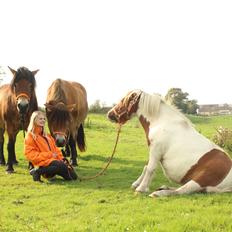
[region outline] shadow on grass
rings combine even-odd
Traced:
[[[65,181],[59,177],[51,181],[49,181],[49,184],[53,184],[58,185],[67,186],[67,188],[88,189],[94,190],[95,189],[104,189],[108,190],[117,191],[128,189],[130,189],[131,184],[132,184],[140,174],[142,171],[143,167],[141,164],[141,167],[125,167],[113,168],[109,166],[107,170],[102,174],[93,179],[91,178],[98,174],[98,173],[102,171],[102,168],[91,167],[87,167],[83,166],[75,168],[77,175],[81,178],[87,178],[86,180],[66,181]],[[90,178],[92,179],[87,179]]]
[[[96,161],[100,161],[104,163],[107,163],[110,158],[110,156],[104,157],[104,155],[90,154],[92,155],[81,156],[80,155],[79,160],[88,161],[94,160]],[[126,165],[131,164],[138,166],[142,166],[141,167],[144,165],[144,161],[128,160],[115,157],[114,156],[112,162],[115,163]]]
[[[75,189],[79,190],[79,189],[87,191],[87,192],[96,190],[97,191],[111,191],[115,192],[126,191],[131,191],[133,195],[134,190],[131,187],[131,185],[140,175],[143,169],[143,166],[139,167],[123,167],[113,168],[109,166],[105,173],[93,179],[80,181],[79,180],[73,181],[64,181],[60,179],[54,180],[48,184],[61,185],[66,187],[69,189]],[[164,175],[160,166],[156,173],[156,177],[155,178],[150,186],[150,192],[152,192],[156,189],[163,185],[173,187],[177,187],[178,185],[168,180]],[[100,168],[79,167],[81,168],[76,168],[77,173],[79,177],[86,178],[94,176],[103,169]],[[147,193],[143,195],[149,195]]]

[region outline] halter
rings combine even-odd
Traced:
[[[141,93],[137,95],[134,99],[130,101],[128,107],[125,107],[124,105],[121,107],[122,111],[120,110],[121,113],[119,115],[118,113],[114,108],[113,111],[118,121],[119,121],[122,116],[125,116],[125,120],[129,120],[131,115],[130,114],[129,112],[136,102],[140,99]]]
[[[54,131],[53,134],[56,135],[60,135],[64,136],[66,141],[68,141],[69,137],[69,133],[70,134],[68,131],[68,136],[66,133],[58,131]]]
[[[128,120],[130,119],[129,112],[128,114],[128,109],[125,107],[123,107],[123,111],[119,114],[114,108],[113,111],[118,121],[119,121],[121,117],[125,115],[125,119]]]
[[[30,100],[30,96],[29,98],[28,94],[24,93],[20,93],[17,97],[16,95],[16,100],[17,100],[21,97],[23,97],[27,99],[29,102]]]

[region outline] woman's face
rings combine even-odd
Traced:
[[[37,115],[37,117],[35,119],[35,124],[38,126],[44,127],[46,120],[45,116],[41,114]]]

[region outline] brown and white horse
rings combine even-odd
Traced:
[[[81,84],[76,82],[72,82],[60,79],[56,79],[51,85],[48,89],[46,103],[46,113],[48,120],[48,126],[52,135],[56,142],[57,146],[62,147],[66,146],[66,153],[71,153],[71,164],[76,167],[77,163],[77,156],[76,143],[80,151],[85,151],[86,147],[85,141],[84,126],[84,121],[87,115],[88,110],[87,95],[85,88]]]
[[[6,171],[11,174],[14,170],[12,165],[17,162],[15,152],[15,147],[16,137],[20,129],[21,130],[26,130],[28,126],[31,114],[38,108],[37,100],[35,90],[36,82],[34,77],[39,70],[31,71],[25,67],[21,67],[17,69],[17,71],[9,67],[13,75],[13,78],[10,84],[5,84],[0,87],[0,165],[5,165],[5,160],[3,152],[4,150],[4,133],[6,129],[8,136],[8,142],[7,146],[8,154],[8,159]]]
[[[158,196],[164,196],[182,194],[187,194],[197,192],[232,192],[232,162],[228,155],[221,148],[196,131],[187,118],[175,108],[169,105],[156,94],[151,95],[139,90],[135,90],[130,92],[116,105],[108,112],[108,117],[111,121],[122,124],[126,123],[134,115],[136,114],[145,131],[149,150],[149,160],[141,175],[131,186],[138,192],[148,192],[151,181],[158,164],[160,163],[167,177],[181,185],[181,187],[175,189],[167,188],[160,189],[150,194],[151,197]]]

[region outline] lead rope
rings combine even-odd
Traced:
[[[23,132],[23,136],[25,139],[25,132],[24,125],[25,121],[24,114],[20,114],[20,120]]]
[[[77,175],[77,176],[80,181],[93,179],[103,174],[106,170],[110,164],[114,156],[118,142],[120,131],[121,133],[121,126],[123,125],[119,124],[118,128],[117,135],[114,147],[112,153],[112,154],[109,160],[104,168],[99,172],[93,176],[82,177]]]

